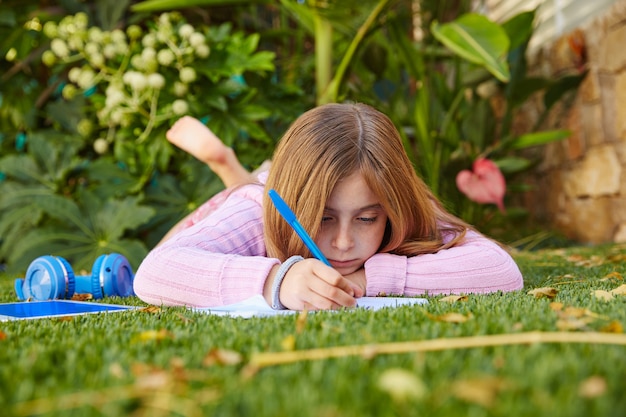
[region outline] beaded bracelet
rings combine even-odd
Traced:
[[[274,278],[274,281],[272,287],[272,308],[275,310],[283,310],[288,309],[280,302],[279,295],[280,291],[280,287],[285,276],[290,267],[296,263],[304,259],[302,256],[295,255],[289,258],[284,262],[280,266]]]

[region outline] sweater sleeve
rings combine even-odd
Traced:
[[[279,263],[279,259],[267,258],[263,234],[261,200],[262,188],[257,186],[244,186],[230,194],[211,214],[192,226],[182,231],[151,251],[143,261],[137,271],[134,281],[134,292],[145,302],[157,305],[177,305],[201,307],[216,306],[238,302],[257,294],[262,294],[265,281],[272,267]]]
[[[484,293],[519,290],[524,286],[521,272],[512,257],[496,243],[475,232],[469,231],[463,244],[431,254],[420,255],[412,257],[381,253],[373,256],[365,264],[367,283],[367,296],[374,296],[384,294],[389,295],[393,294],[411,296],[426,294],[441,294]]]

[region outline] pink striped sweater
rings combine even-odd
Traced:
[[[203,214],[194,218],[179,232],[149,253],[138,269],[134,281],[135,292],[145,302],[157,305],[178,305],[204,307],[224,305],[241,301],[254,295],[263,294],[264,283],[272,267],[281,261],[267,257],[263,235],[262,206],[263,186],[249,184],[228,193],[223,192],[207,202],[198,212]],[[388,254],[375,254],[365,264],[367,284],[366,296],[376,296],[381,294],[414,296],[422,294],[483,293],[518,290],[523,287],[522,275],[512,257],[494,242],[475,232],[469,232],[463,244],[437,253],[410,257]]]

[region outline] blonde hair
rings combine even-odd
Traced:
[[[469,225],[447,212],[425,184],[417,175],[404,149],[399,133],[390,119],[379,111],[365,104],[340,104],[334,103],[317,107],[301,115],[290,127],[279,142],[275,151],[264,193],[264,231],[268,256],[283,260],[293,255],[312,256],[303,243],[279,214],[266,194],[269,189],[275,189],[293,210],[304,228],[314,237],[319,231],[326,202],[338,181],[357,171],[363,176],[368,186],[378,198],[388,217],[388,224],[379,252],[410,256],[436,252],[456,245],[462,241]],[[444,233],[453,233],[452,238],[444,244]]]

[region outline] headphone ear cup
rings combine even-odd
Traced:
[[[122,255],[113,253],[107,256],[103,261],[101,268],[101,272],[104,295],[109,296],[116,296],[125,297],[134,295],[133,286],[134,274],[128,260]]]
[[[62,264],[65,269],[67,276],[67,281],[66,294],[65,298],[70,299],[72,298],[75,292],[76,283],[75,274],[71,266],[67,260],[61,257],[55,258]]]
[[[27,270],[22,290],[23,299],[45,300],[71,297],[74,292],[74,274],[70,266],[63,258],[51,256],[44,256],[36,259],[30,264]]]
[[[107,255],[100,255],[96,260],[92,268],[92,273],[90,278],[91,286],[91,292],[94,298],[97,299],[103,298],[103,292],[102,288],[104,284],[104,277],[102,274],[102,267]]]

